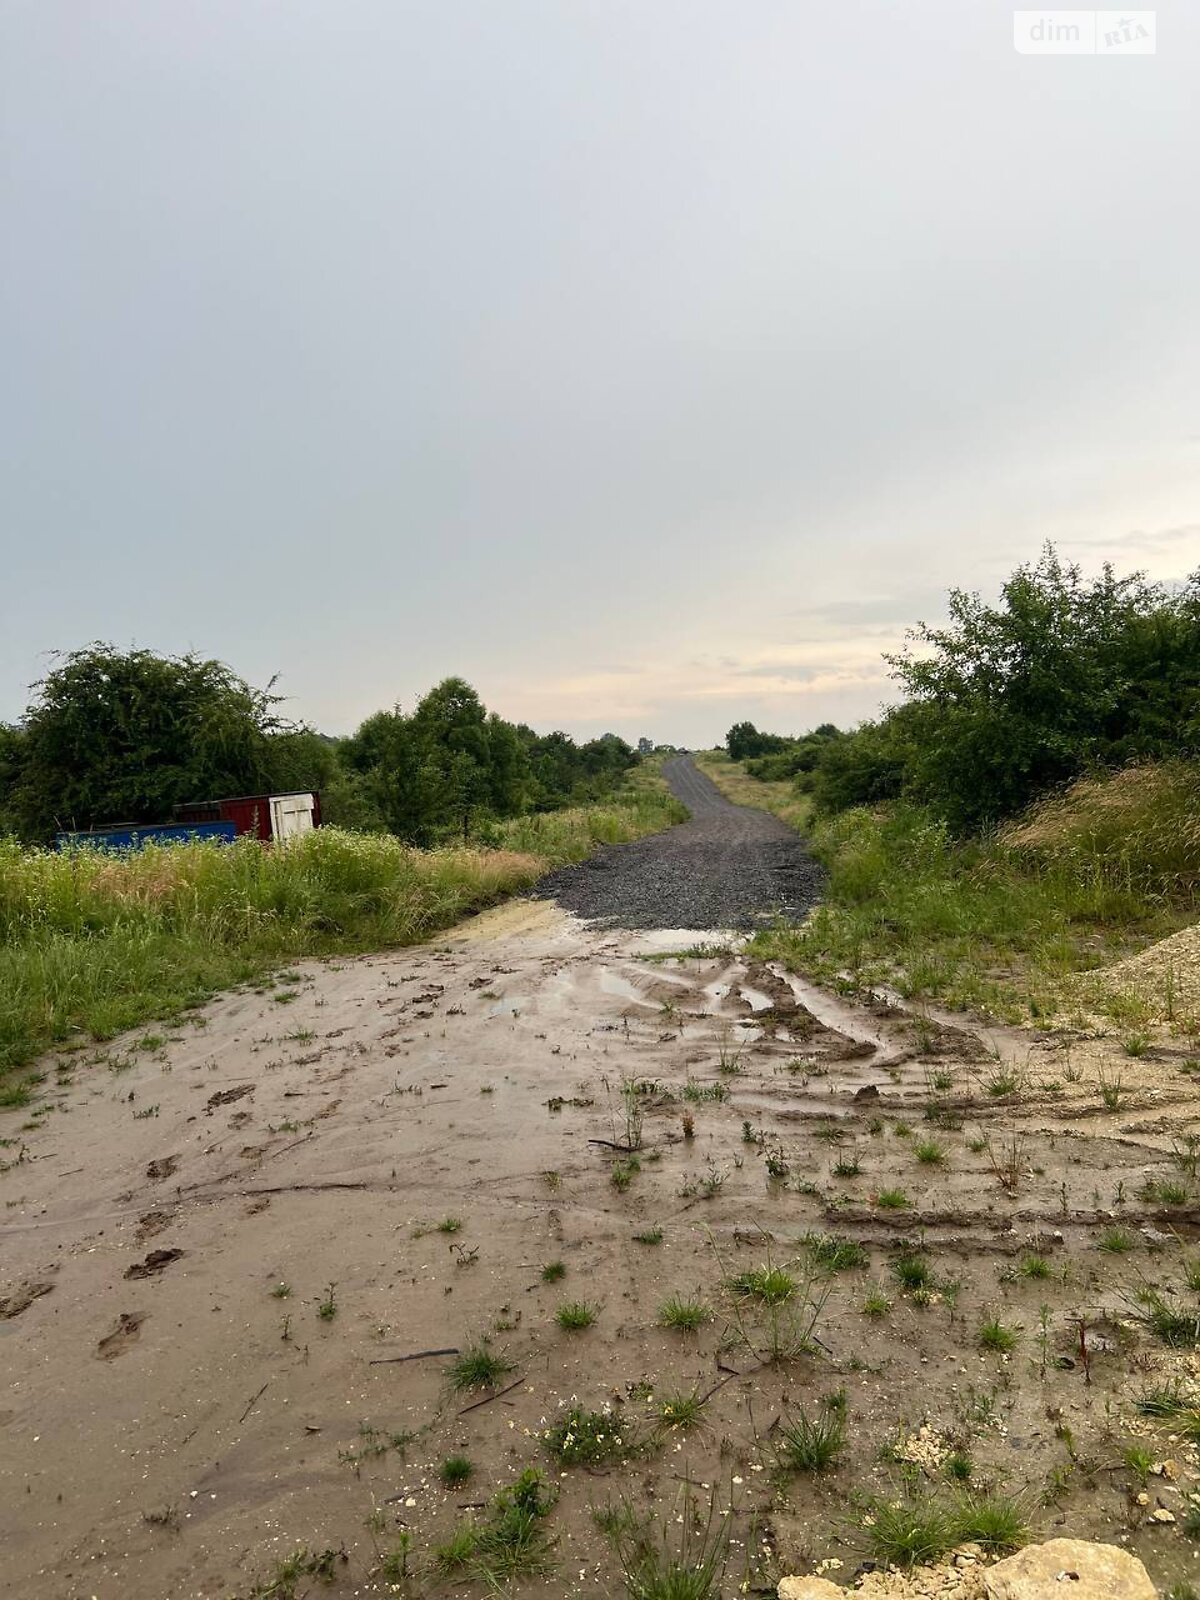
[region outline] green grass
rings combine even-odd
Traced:
[[[622,1193],[628,1190],[634,1177],[640,1170],[640,1161],[635,1155],[627,1158],[614,1161],[611,1168],[610,1179],[612,1186]]]
[[[1019,1342],[1020,1332],[1018,1328],[1005,1324],[994,1316],[988,1318],[981,1324],[977,1334],[977,1341],[980,1348],[994,1353],[1007,1354],[1012,1352]]]
[[[893,1305],[892,1299],[881,1286],[877,1285],[871,1288],[864,1297],[861,1308],[863,1314],[879,1321],[891,1312]]]
[[[865,1247],[857,1241],[844,1239],[828,1234],[810,1235],[803,1240],[814,1266],[823,1271],[835,1272],[865,1269],[869,1264],[869,1254]]]
[[[929,1290],[933,1288],[935,1281],[932,1265],[925,1256],[916,1253],[904,1252],[892,1264],[892,1271],[902,1289],[910,1293]]]
[[[482,1522],[468,1521],[459,1524],[448,1539],[433,1549],[434,1567],[446,1576],[467,1576],[480,1582],[495,1593],[517,1577],[546,1574],[551,1564],[551,1550],[543,1522],[555,1502],[541,1474],[534,1469],[525,1469],[513,1485],[499,1492],[493,1499]]]
[[[706,1399],[697,1388],[687,1392],[676,1392],[665,1395],[657,1402],[657,1417],[662,1426],[686,1431],[699,1425],[703,1418]]]
[[[465,1523],[458,1526],[445,1541],[434,1547],[433,1556],[435,1567],[440,1571],[448,1574],[461,1572],[473,1563],[478,1545],[478,1532],[473,1523]]]
[[[306,1579],[316,1578],[323,1584],[331,1584],[335,1575],[339,1559],[344,1559],[344,1553],[331,1548],[320,1551],[310,1551],[303,1546],[290,1555],[279,1560],[271,1577],[256,1585],[250,1592],[250,1600],[298,1600],[303,1582],[305,1594],[309,1589]]]
[[[445,1487],[458,1487],[466,1483],[473,1474],[474,1466],[468,1457],[458,1455],[445,1458],[439,1469],[439,1476]]]
[[[775,1445],[777,1459],[781,1469],[790,1472],[821,1473],[833,1469],[844,1448],[846,1440],[845,1392],[828,1400],[822,1411],[811,1417],[802,1410],[793,1415],[784,1415],[776,1434]]]
[[[954,1547],[956,1530],[951,1508],[927,1494],[896,1501],[881,1499],[872,1503],[869,1521],[865,1528],[866,1544],[872,1558],[879,1566],[905,1568],[936,1561]]]
[[[137,854],[115,857],[92,851],[69,853],[25,849],[7,836],[0,837],[0,1076],[18,1071],[50,1048],[90,1037],[103,1040],[155,1020],[176,1018],[222,991],[301,958],[409,945],[529,885],[554,865],[585,859],[601,845],[625,842],[683,819],[684,811],[650,772],[638,772],[631,786],[606,804],[521,818],[497,827],[501,848],[416,850],[387,835],[356,834],[330,827],[315,831],[280,851],[246,838],[224,848],[203,842],[147,847]]]
[[[513,1369],[512,1364],[491,1349],[481,1340],[462,1351],[449,1369],[449,1377],[452,1388],[459,1391],[491,1387],[503,1376]]]
[[[730,1282],[730,1286],[738,1296],[757,1300],[769,1306],[781,1305],[794,1295],[798,1286],[797,1279],[784,1268],[767,1264],[762,1267],[748,1270],[735,1276]]]
[[[542,1269],[541,1278],[544,1283],[551,1283],[561,1281],[566,1274],[566,1266],[561,1260],[546,1264]]]
[[[1136,1248],[1137,1242],[1136,1237],[1128,1230],[1119,1226],[1114,1226],[1107,1229],[1099,1238],[1097,1242],[1098,1248],[1112,1254],[1128,1253]]]
[[[694,1332],[712,1319],[713,1312],[704,1302],[672,1295],[660,1306],[657,1319],[658,1325],[679,1331]]]
[[[1152,1387],[1141,1394],[1135,1402],[1136,1409],[1143,1415],[1159,1418],[1173,1417],[1192,1409],[1194,1402],[1182,1381],[1177,1378]]]
[[[1177,1302],[1164,1296],[1155,1290],[1147,1289],[1137,1295],[1138,1307],[1137,1316],[1162,1343],[1173,1348],[1192,1348],[1200,1345],[1200,1310],[1180,1306]]]
[[[1200,835],[1192,824],[1200,797],[1200,768],[1171,763],[1083,783],[1040,805],[1020,822],[986,839],[956,839],[921,807],[903,802],[812,819],[809,804],[791,785],[756,782],[734,763],[705,762],[716,783],[804,828],[807,841],[830,873],[822,902],[803,924],[760,931],[748,945],[750,955],[780,961],[841,989],[893,984],[907,998],[987,1011],[1015,1022],[1044,1016],[1078,993],[1124,1027],[1138,1049],[1139,1034],[1128,1032],[1127,999],[1085,975],[1195,920],[1195,887],[1200,876]],[[1168,996],[1148,996],[1152,1015],[1170,1007]]]
[[[632,1235],[634,1241],[644,1245],[653,1246],[661,1244],[664,1236],[662,1228],[656,1226]]]
[[[1028,1529],[1020,1505],[1015,1499],[995,1491],[968,1494],[956,1505],[954,1513],[958,1543],[971,1542],[978,1544],[988,1553],[997,1554],[1019,1547],[1028,1537]]]
[[[543,1435],[548,1451],[563,1465],[597,1467],[629,1454],[634,1448],[634,1442],[628,1435],[621,1418],[603,1411],[589,1411],[574,1405]]]
[[[974,1493],[966,1492],[951,1500],[931,1493],[913,1493],[898,1501],[880,1498],[870,1504],[871,1520],[864,1529],[866,1545],[873,1559],[881,1566],[907,1568],[936,1561],[960,1544],[974,1542],[993,1555],[1019,1547],[1027,1539],[1028,1529],[1018,1501],[995,1491]]]
[[[598,1308],[588,1302],[577,1301],[560,1304],[555,1313],[555,1320],[561,1330],[568,1331],[580,1331],[591,1327],[597,1319]]]
[[[903,1189],[886,1189],[878,1192],[874,1198],[876,1207],[885,1210],[896,1210],[910,1208],[911,1202]]]
[[[710,1494],[706,1517],[689,1485],[685,1485],[672,1510],[662,1514],[654,1537],[655,1519],[643,1519],[627,1501],[618,1515],[609,1518],[627,1600],[718,1600],[726,1592],[721,1583],[729,1556],[731,1512],[718,1513],[715,1493]]]

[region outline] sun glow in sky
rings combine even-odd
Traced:
[[[711,744],[742,717],[784,732],[869,715],[890,692],[881,658],[917,619],[937,620],[949,585],[990,590],[1048,539],[1091,571],[1104,559],[1175,581],[1200,566],[1199,12],[1160,9],[1157,55],[1114,59],[1017,55],[1010,9],[955,0],[853,5],[695,0],[172,0],[9,0],[0,7],[0,204],[2,208],[0,718],[17,718],[51,651],[96,639],[221,656],[255,683],[279,673],[292,713],[331,733],[461,672],[497,711],[540,727]]]

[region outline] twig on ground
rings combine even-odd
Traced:
[[[369,1365],[396,1364],[427,1358],[460,1354],[459,1347],[445,1347],[436,1349],[429,1349],[402,1355],[385,1358],[374,1358],[369,1361]]]
[[[508,1385],[468,1405],[456,1413],[460,1416],[486,1405],[506,1394],[517,1387],[525,1381],[526,1376],[522,1375]]]

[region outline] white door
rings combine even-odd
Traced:
[[[313,798],[311,794],[298,794],[271,797],[272,835],[275,840],[283,840],[313,830]]]

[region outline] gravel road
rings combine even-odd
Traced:
[[[662,771],[671,789],[692,813],[689,822],[627,845],[610,847],[582,864],[554,872],[540,882],[535,893],[583,917],[620,928],[750,929],[782,914],[792,919],[803,915],[820,897],[823,872],[791,828],[767,812],[731,804],[687,756],[667,760]]]

